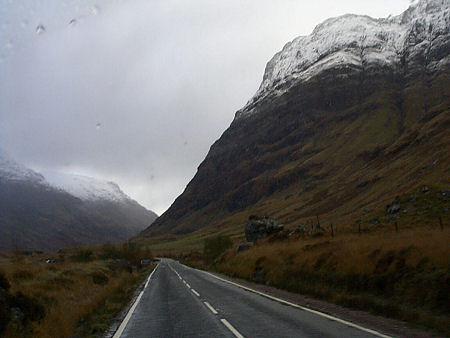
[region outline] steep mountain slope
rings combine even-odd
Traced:
[[[397,196],[425,184],[449,188],[450,139],[448,133],[450,122],[450,75],[449,2],[445,0],[423,0],[413,4],[401,15],[384,19],[375,19],[365,16],[347,15],[327,20],[315,28],[311,35],[297,38],[285,46],[267,65],[262,84],[253,98],[239,111],[231,125],[213,145],[191,182],[168,210],[141,235],[145,236],[188,233],[207,226],[220,228],[241,225],[251,213],[270,214],[289,226],[316,215],[348,223],[360,218],[364,210],[383,207]]]
[[[55,250],[65,247],[106,242],[112,242],[124,240],[136,234],[156,219],[156,214],[144,208],[124,194],[116,184],[111,182],[104,182],[86,177],[54,173],[48,175],[51,180],[46,180],[42,175],[31,170],[18,163],[1,150],[0,157],[0,250],[10,250],[15,248],[28,249]]]

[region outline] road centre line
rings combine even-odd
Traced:
[[[145,284],[143,289],[130,309],[122,322],[117,330],[113,336],[113,338],[119,338],[122,334],[131,317],[141,298],[148,285],[148,284],[154,273],[159,266],[159,262],[149,276]]]
[[[244,338],[244,336],[240,334],[240,332],[235,329],[226,319],[222,318],[221,321],[234,335],[235,337],[240,338]],[[219,314],[218,313],[208,302],[204,301],[205,306],[215,315]],[[184,280],[180,278],[187,287],[198,297],[200,297],[200,295],[196,290],[192,289],[188,283]],[[174,272],[178,274],[170,265],[169,266]]]
[[[204,303],[209,310],[214,314],[215,314],[215,315],[219,313],[209,304],[209,303],[205,301]]]
[[[211,276],[212,277],[240,288],[260,295],[267,298],[289,306],[303,310],[342,324],[358,329],[362,331],[367,332],[376,336],[384,338],[394,338],[374,330],[363,327],[353,323],[327,314],[322,312],[305,307],[299,305],[276,297],[272,296],[256,290],[222,278],[215,275],[206,271],[196,269],[192,269],[202,272]]]
[[[238,338],[243,338],[245,337],[238,332],[226,319],[222,318],[223,319],[220,319],[223,324]]]

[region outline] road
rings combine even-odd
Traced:
[[[356,327],[351,327],[352,324],[343,322],[329,316],[290,306],[247,290],[215,277],[208,273],[190,268],[172,260],[162,259],[150,278],[146,287],[116,333],[115,337],[226,337],[379,337],[383,335]]]

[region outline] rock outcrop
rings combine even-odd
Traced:
[[[265,217],[260,218],[254,217],[250,217],[245,226],[245,236],[248,242],[254,242],[261,238],[267,237],[268,236],[279,232],[283,230],[284,226],[273,219]]]

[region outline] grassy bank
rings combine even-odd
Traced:
[[[3,315],[2,322],[4,326],[1,335],[7,337],[38,337],[101,336],[109,327],[112,319],[117,316],[130,300],[136,288],[150,272],[153,266],[139,269],[132,262],[129,250],[112,250],[116,254],[123,255],[127,254],[128,258],[111,258],[111,246],[106,251],[98,250],[97,252],[89,250],[73,251],[69,253],[58,255],[55,261],[46,262],[47,255],[42,254],[23,256],[5,256],[0,258],[0,270],[3,277],[3,284],[0,296],[1,306],[7,309]]]
[[[234,248],[218,258],[212,266],[203,264],[203,268],[213,269],[231,276],[241,278],[330,301],[351,308],[364,310],[384,316],[403,320],[422,327],[426,327],[442,334],[450,335],[450,257],[449,252],[450,228],[441,230],[433,225],[429,227],[411,228],[397,233],[382,231],[364,234],[341,234],[334,237],[322,237],[316,238],[306,237],[275,242],[263,241],[250,249],[237,254]],[[200,263],[198,255],[182,257],[198,267]]]

